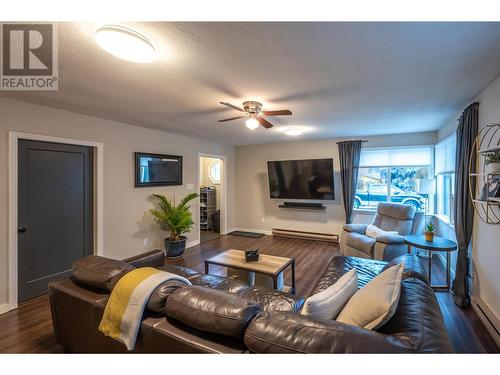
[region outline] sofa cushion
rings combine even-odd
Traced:
[[[192,284],[195,279],[200,277],[202,274],[199,272],[192,269],[187,268],[178,266],[168,265],[164,265],[159,267],[158,268],[158,269],[178,275],[184,277],[190,281]]]
[[[306,299],[301,314],[317,319],[325,319],[329,320],[334,319],[350,299],[358,290],[358,282],[355,268],[352,269],[341,277],[338,281],[320,293],[313,295]]]
[[[359,250],[368,255],[372,254],[373,250],[376,240],[363,234],[355,233],[356,232],[346,233],[346,245]]]
[[[340,313],[336,320],[344,323],[375,330],[383,325],[392,317],[396,310],[399,299],[402,275],[404,268],[404,264],[400,264],[389,268],[375,277],[366,286],[362,288],[352,297],[344,308]]]
[[[426,270],[422,261],[419,256],[414,255],[406,254],[393,259],[384,266],[380,272],[384,271],[388,268],[401,263],[404,263],[403,279],[411,278],[415,278],[421,280],[428,285],[428,275]]]
[[[335,256],[328,265],[310,294],[311,295],[319,293],[335,283],[339,278],[352,269],[355,268],[357,272],[358,282],[358,288],[361,288],[379,274],[381,270],[386,264],[386,262],[377,260],[359,258],[355,257]]]
[[[450,353],[454,351],[451,345],[435,293],[428,285],[419,279],[411,278],[402,281],[400,297],[396,311],[393,317],[383,326],[378,329],[378,332],[408,342],[414,351],[425,353]]]
[[[177,280],[167,280],[154,289],[147,303],[147,308],[152,311],[163,314],[165,313],[165,306],[167,298],[180,287],[184,287],[187,285],[183,281]]]
[[[201,275],[192,280],[193,285],[197,285],[215,289],[223,290],[232,293],[239,293],[248,288],[248,285],[240,281],[234,279],[221,276],[211,275]]]
[[[307,316],[286,312],[268,311],[259,314],[253,319],[245,333],[244,341],[249,350],[255,353],[406,353],[411,352],[411,347],[403,340],[376,332],[330,320],[316,320]]]
[[[259,287],[248,287],[239,294],[246,297],[261,305],[264,311],[274,310],[277,311],[288,311],[295,312],[300,310],[304,302],[303,298],[276,290]]]
[[[72,266],[72,273],[77,282],[83,285],[93,287],[110,292],[119,279],[134,268],[133,266],[125,262],[95,255],[91,255],[80,259],[74,262]]]
[[[246,297],[220,290],[198,286],[190,286],[188,287],[180,288],[170,295],[167,301],[165,309],[168,317],[173,318],[199,330],[216,333],[232,337],[241,339],[248,324],[255,315],[262,311],[262,307],[252,300]]]

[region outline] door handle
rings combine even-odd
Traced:
[[[27,231],[27,228],[25,227],[19,226],[18,229],[18,233],[23,233]]]

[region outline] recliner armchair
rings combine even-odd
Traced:
[[[422,232],[424,223],[424,214],[421,212],[417,212],[413,206],[396,203],[385,203],[381,202],[378,206],[376,215],[372,222],[372,224],[385,231],[394,231],[399,234],[389,234],[380,236],[375,239],[366,235],[366,231],[368,224],[348,224],[344,225],[340,238],[340,251],[341,255],[384,260],[389,261],[407,252],[407,247],[404,243],[404,235],[417,234]]]

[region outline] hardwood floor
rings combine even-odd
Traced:
[[[339,253],[337,245],[324,242],[282,238],[267,236],[258,239],[232,236],[221,236],[187,250],[183,258],[175,261],[167,260],[166,263],[189,267],[204,273],[204,259],[231,248],[242,249],[250,249],[259,248],[262,253],[285,256],[295,256],[297,264],[297,295],[307,296],[311,291],[319,277],[323,273],[331,259]],[[63,351],[54,339],[48,300],[48,296],[43,296],[24,303],[17,309],[0,316],[0,353],[58,353]],[[498,353],[499,349],[471,308],[461,309],[454,304],[450,293],[438,292],[437,296],[449,335],[457,353]],[[443,264],[437,258],[433,258],[433,271],[437,282],[444,274]],[[211,273],[225,274],[225,270],[219,267],[213,267]],[[289,280],[290,275],[286,271],[284,279]]]

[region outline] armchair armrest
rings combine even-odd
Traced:
[[[314,320],[309,317],[295,313],[275,311],[266,311],[259,314],[254,318],[245,332],[244,341],[249,350],[255,353],[399,353],[412,352],[409,344],[395,337],[331,320]]]
[[[390,244],[404,244],[404,237],[400,235],[392,234],[387,234],[376,237],[376,241],[381,243]]]
[[[343,227],[344,230],[348,232],[358,233],[361,234],[365,234],[366,230],[368,226],[367,224],[345,224]]]

